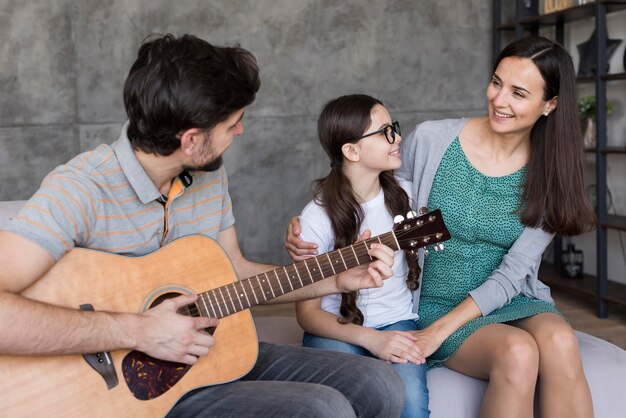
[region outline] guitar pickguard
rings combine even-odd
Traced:
[[[156,359],[142,352],[136,351],[130,351],[124,358],[122,362],[122,373],[129,388],[134,397],[140,400],[150,400],[158,397],[167,391],[177,383],[187,372],[192,367],[185,364],[172,362]]]

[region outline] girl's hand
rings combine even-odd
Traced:
[[[297,262],[301,261],[311,256],[317,255],[317,246],[315,243],[302,241],[299,236],[301,232],[299,218],[294,216],[291,220],[288,226],[285,241],[285,247],[289,255],[292,259],[292,261]]]
[[[393,363],[404,363],[411,362],[419,365],[425,363],[425,357],[421,349],[415,343],[416,338],[407,331],[382,331],[372,330],[371,336],[368,336],[368,340],[363,346],[378,358]]]

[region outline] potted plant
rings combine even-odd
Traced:
[[[594,95],[588,95],[580,98],[578,102],[579,110],[579,115],[584,136],[583,135],[585,148],[594,148],[596,144],[596,129],[595,125],[596,111],[596,99]],[[611,114],[612,110],[612,103],[607,99],[606,102],[606,107],[607,115]]]

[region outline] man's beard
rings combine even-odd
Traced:
[[[223,164],[223,159],[221,155],[213,160],[205,164],[198,166],[184,166],[183,169],[189,171],[196,171],[213,172],[218,170]]]

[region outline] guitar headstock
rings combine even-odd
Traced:
[[[441,211],[439,209],[417,216],[416,212],[409,212],[406,219],[400,215],[393,219],[396,224],[393,231],[400,249],[409,250],[415,253],[420,248],[435,244],[435,250],[438,251],[443,249],[441,242],[450,239],[450,233],[445,225]]]

